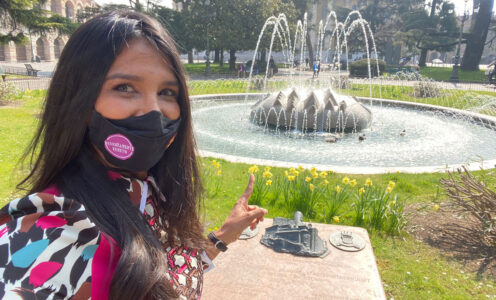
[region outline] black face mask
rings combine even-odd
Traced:
[[[152,111],[141,116],[131,117],[125,119],[113,120],[105,118],[94,110],[89,127],[89,136],[90,140],[103,154],[107,162],[119,168],[132,172],[146,171],[153,167],[161,158],[177,133],[180,123],[180,117],[176,120],[171,120],[162,115],[159,111]]]

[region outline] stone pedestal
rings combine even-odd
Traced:
[[[260,243],[260,239],[265,232],[265,228],[272,226],[272,219],[266,219],[260,226],[260,233],[254,238],[247,240],[240,240],[233,244],[229,245],[229,250],[225,253],[221,253],[214,261],[216,268],[204,275],[203,299],[353,299],[386,299],[368,235],[365,229],[354,227],[312,223],[313,227],[317,228],[320,238],[326,241],[327,246],[330,250],[330,254],[323,258],[295,256],[291,254],[275,252]],[[363,250],[356,252],[345,252],[336,248],[330,244],[329,237],[331,233],[346,230],[365,239],[366,245]]]

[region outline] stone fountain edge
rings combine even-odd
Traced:
[[[453,171],[464,166],[471,171],[481,170],[481,168],[488,169],[496,167],[496,159],[481,161],[475,161],[464,164],[457,164],[438,166],[400,167],[348,167],[332,165],[316,164],[308,164],[244,157],[202,150],[200,148],[199,153],[202,157],[210,157],[227,160],[231,162],[262,165],[286,168],[300,166],[309,169],[314,167],[320,170],[331,170],[338,173],[355,174],[373,174],[396,173],[396,172],[417,174],[422,173],[433,173]],[[385,104],[390,106],[407,108],[426,111],[437,111],[454,116],[459,115],[469,116],[475,123],[481,123],[485,126],[492,126],[496,127],[496,117],[493,117],[459,109],[420,103],[367,97],[357,97],[358,102],[365,103],[369,102]],[[207,101],[212,99],[221,100],[247,100],[251,101],[260,99],[261,96],[267,95],[270,93],[231,93],[229,94],[211,94],[190,96],[191,101]]]

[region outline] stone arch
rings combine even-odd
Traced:
[[[62,15],[62,0],[51,0],[51,11],[56,13],[60,15]]]
[[[44,38],[41,37],[37,39],[36,44],[36,55],[38,55],[39,56],[41,60],[49,60],[50,57],[49,52],[49,45],[48,41]]]
[[[64,48],[65,44],[62,38],[61,37],[57,37],[54,41],[54,53],[55,59],[57,59],[59,58],[63,48]]]
[[[67,1],[66,3],[65,1],[65,16],[70,19],[74,20],[75,18],[75,10],[74,5],[71,1]]]
[[[8,52],[7,49],[9,47],[8,44],[0,44],[0,61],[4,61],[8,60],[6,58],[6,53]]]
[[[28,52],[27,45],[19,44],[15,44],[16,48],[16,58],[18,62],[21,61],[28,61]]]

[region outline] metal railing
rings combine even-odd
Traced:
[[[22,91],[31,90],[44,89],[48,89],[49,86],[51,81],[51,78],[39,78],[35,79],[20,79],[10,80],[6,81],[8,82],[15,85],[16,87]]]

